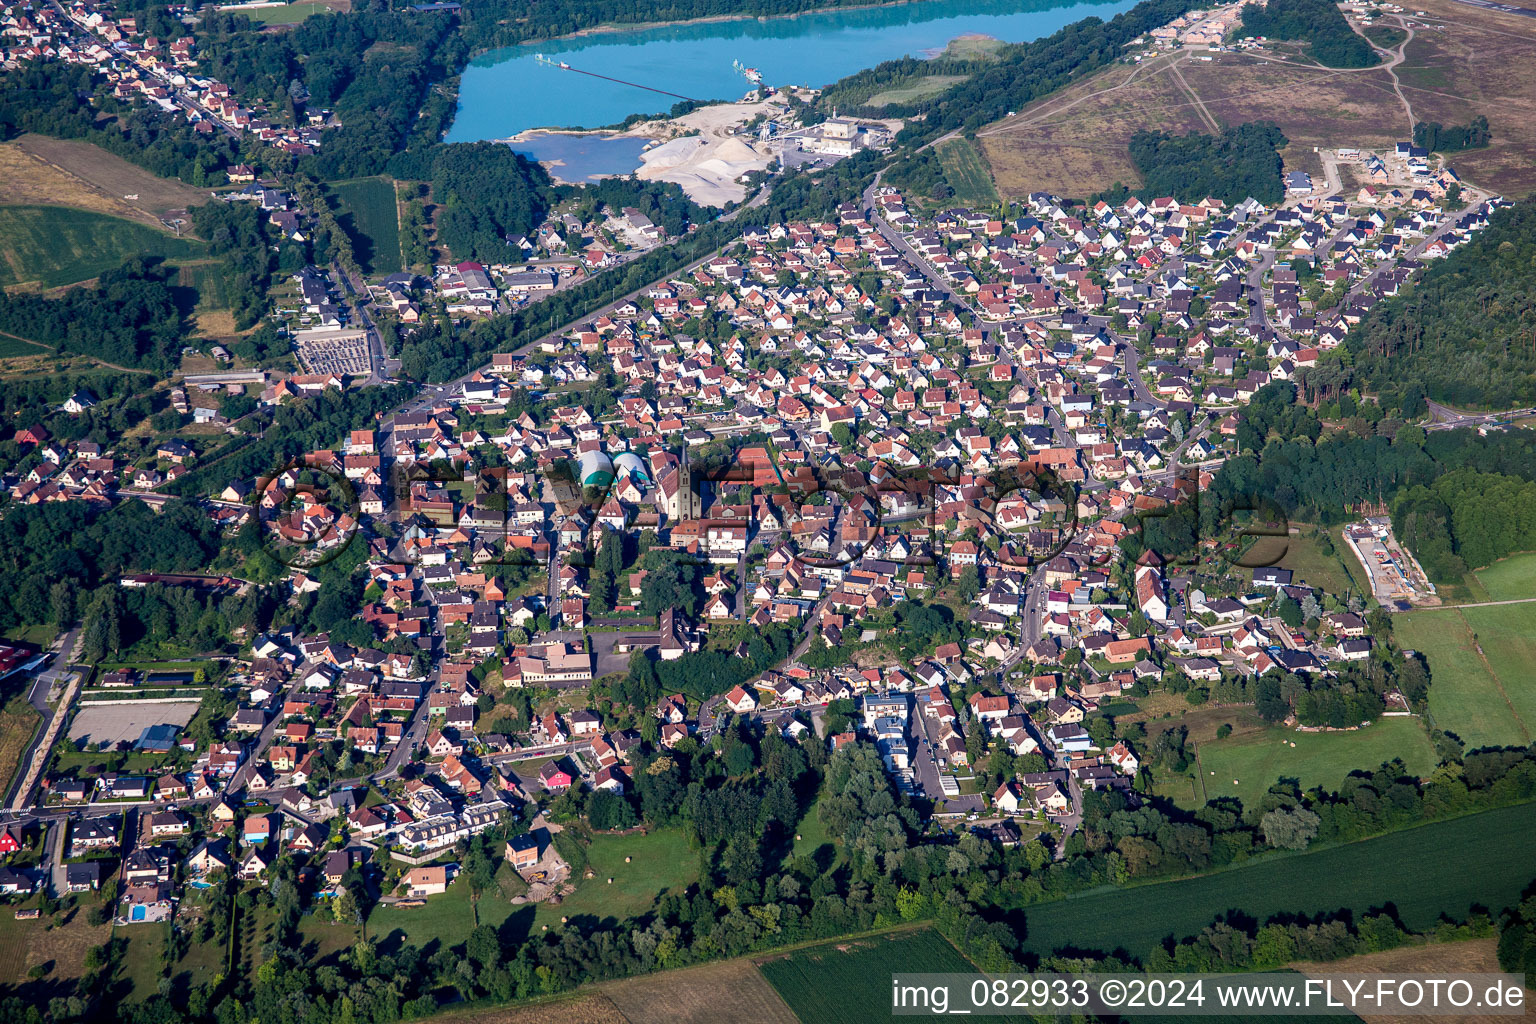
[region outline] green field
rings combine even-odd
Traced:
[[[389,274],[401,269],[402,263],[399,242],[399,231],[394,184],[389,179],[378,177],[368,177],[330,185],[338,201],[337,213],[341,224],[350,237],[359,265],[366,274]]]
[[[1206,797],[1239,796],[1245,807],[1256,806],[1268,788],[1282,778],[1297,778],[1303,791],[1318,785],[1335,790],[1352,770],[1377,768],[1383,762],[1399,757],[1413,774],[1426,778],[1435,768],[1436,758],[1425,729],[1418,718],[1384,718],[1363,729],[1349,732],[1306,733],[1275,727],[1258,733],[1202,742],[1198,748]]]
[[[226,291],[226,279],[223,266],[213,261],[186,263],[178,266],[175,283],[178,288],[186,288],[197,294],[191,305],[198,312],[207,312],[231,308]]]
[[[1255,864],[1203,876],[1118,890],[1101,890],[1027,910],[1023,945],[1027,952],[1042,954],[1067,945],[1089,950],[1122,948],[1138,958],[1167,936],[1183,938],[1197,934],[1218,915],[1235,909],[1262,922],[1279,913],[1324,914],[1348,908],[1359,914],[1391,903],[1408,929],[1430,929],[1443,914],[1463,920],[1474,905],[1497,911],[1519,899],[1536,874],[1529,852],[1529,834],[1536,825],[1536,802],[1426,825],[1316,852],[1269,858]]]
[[[1521,729],[1522,743],[1529,742],[1536,724],[1536,679],[1532,670],[1536,663],[1536,603],[1462,608],[1459,613],[1470,625]]]
[[[1536,603],[1485,607],[1428,609],[1394,617],[1394,633],[1402,646],[1422,652],[1433,674],[1428,706],[1437,726],[1458,736],[1471,749],[1486,746],[1523,745],[1531,741],[1530,727],[1536,723],[1536,695],[1529,671],[1536,633]]]
[[[939,94],[954,84],[965,80],[969,76],[959,75],[931,75],[913,79],[909,84],[903,85],[877,93],[866,102],[868,106],[877,107],[895,103],[905,103]]]
[[[203,244],[121,218],[66,207],[50,206],[0,206],[0,287],[29,282],[49,289],[92,279],[131,256],[158,257],[171,260],[193,259],[201,255]]]
[[[967,139],[959,138],[944,143],[937,148],[937,153],[944,172],[945,179],[955,190],[954,198],[957,203],[978,206],[988,206],[997,202],[998,197],[989,169],[977,149]]]
[[[430,946],[432,951],[457,945],[465,941],[476,924],[475,908],[467,881],[461,877],[450,883],[445,893],[428,898],[423,906],[399,908],[382,904],[376,905],[367,918],[366,931],[369,938],[382,943],[396,937],[424,949]]]
[[[576,878],[577,890],[559,905],[539,904],[533,919],[535,926],[547,925],[552,929],[559,925],[561,917],[591,916],[597,919],[624,919],[641,914],[650,908],[662,892],[671,889],[681,890],[697,881],[699,864],[697,852],[690,848],[689,840],[681,828],[667,828],[644,834],[595,836],[586,852],[593,879]]]
[[[1316,537],[1307,536],[1314,527],[1304,524],[1294,524],[1300,532],[1284,538],[1258,538],[1243,558],[1246,565],[1274,566],[1292,570],[1296,583],[1316,587],[1341,599],[1347,591],[1361,593],[1361,585],[1356,582],[1344,558],[1347,550],[1342,541],[1341,527],[1330,530],[1335,554],[1325,555]],[[1251,569],[1244,578],[1251,579]]]
[[[892,999],[891,972],[930,973],[974,973],[976,968],[936,931],[927,929],[830,942],[802,949],[759,963],[761,972],[803,1024],[856,1024],[888,1017]],[[1018,1020],[1011,1017],[991,1017],[987,1020]]]
[[[271,25],[279,25],[296,24],[315,14],[333,14],[333,9],[322,3],[310,2],[297,2],[278,7],[237,10],[228,13],[242,15],[260,24]]]
[[[1510,556],[1474,573],[1476,579],[1488,593],[1489,599],[1497,601],[1536,598],[1536,552],[1525,552]]]

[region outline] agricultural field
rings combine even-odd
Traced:
[[[1472,574],[1487,595],[1486,600],[1494,601],[1536,599],[1536,552],[1524,552],[1507,557]]]
[[[1536,663],[1536,604],[1514,604],[1459,609],[1461,616],[1467,621],[1521,728],[1523,743],[1528,743],[1536,726],[1536,679],[1531,672]]]
[[[1437,726],[1456,735],[1471,749],[1485,746],[1524,745],[1531,741],[1531,727],[1536,721],[1536,697],[1528,668],[1536,643],[1536,603],[1485,607],[1425,609],[1394,617],[1394,632],[1400,644],[1425,655],[1433,677],[1429,695],[1429,709]]]
[[[331,190],[338,201],[337,214],[343,228],[350,238],[360,267],[369,275],[384,275],[401,270],[402,260],[399,244],[399,230],[395,188],[391,180],[381,177],[369,177],[330,185]]]
[[[796,1024],[798,1019],[751,960],[741,959],[636,977],[600,986],[600,990],[631,1024],[718,1024],[722,1021],[738,1021],[756,1024]]]
[[[1412,774],[1426,778],[1436,766],[1435,753],[1422,723],[1416,718],[1382,718],[1368,727],[1348,732],[1302,732],[1276,727],[1234,734],[1222,740],[1213,739],[1197,744],[1202,799],[1193,807],[1220,796],[1238,796],[1246,807],[1256,806],[1268,788],[1283,778],[1296,779],[1303,791],[1318,785],[1335,790],[1352,771],[1374,769],[1387,760],[1401,759]]]
[[[157,176],[88,142],[27,134],[0,146],[0,203],[62,205],[128,218],[159,228],[165,220],[184,219],[188,208],[210,202],[211,191]]]
[[[893,970],[915,973],[975,973],[975,967],[936,931],[924,929],[827,942],[763,960],[758,964],[764,976],[803,1024],[859,1024],[885,1015],[884,1008],[891,1005],[891,974]],[[987,1019],[1005,1021],[1018,1018],[998,1017]]]
[[[132,221],[98,213],[55,206],[0,206],[0,286],[24,284],[53,288],[88,280],[117,265],[130,256],[155,256],[175,261],[197,257],[203,245]]]
[[[1497,960],[1497,938],[1488,938],[1463,941],[1406,946],[1382,952],[1363,954],[1325,963],[1309,962],[1294,962],[1290,968],[1312,977],[1324,977],[1331,974],[1424,974],[1433,973],[1452,974],[1497,973],[1501,970]]]
[[[471,1004],[470,1008],[450,1009],[431,1015],[432,1024],[631,1024],[627,1017],[618,1010],[607,996],[584,989],[576,993],[521,1003],[514,1006],[478,1006]]]
[[[1430,929],[1443,913],[1459,921],[1476,905],[1499,910],[1517,901],[1536,873],[1528,854],[1529,831],[1536,826],[1536,802],[1420,826],[1359,842],[1281,857],[1194,878],[1095,892],[1026,910],[1023,949],[1039,955],[1067,945],[1087,950],[1120,948],[1141,957],[1166,937],[1184,938],[1198,933],[1218,915],[1234,910],[1263,922],[1275,914],[1324,914],[1347,908],[1359,913],[1391,903],[1408,929]],[[1469,837],[1476,837],[1477,857],[1467,857]]]
[[[1277,123],[1291,142],[1282,152],[1286,167],[1319,174],[1322,167],[1313,147],[1389,147],[1408,133],[1410,119],[1394,92],[1391,74],[1382,68],[1342,71],[1246,53],[1225,53],[1205,59],[1161,56],[1137,65],[1117,64],[978,132],[978,140],[1003,196],[1020,196],[1039,189],[1079,198],[1119,182],[1134,186],[1140,182],[1126,150],[1132,133],[1144,128],[1183,133],[1268,119]],[[1494,140],[1487,149],[1454,154],[1450,160],[1465,180],[1512,196],[1536,189],[1536,99],[1519,69],[1536,60],[1536,35],[1528,19],[1445,0],[1430,0],[1421,6],[1431,27],[1418,29],[1397,72],[1415,119],[1458,125],[1481,113],[1489,118]]]
[[[974,206],[988,206],[997,203],[997,192],[993,184],[991,173],[984,158],[968,140],[961,138],[945,142],[937,147],[937,152],[944,171],[944,178],[955,190],[954,201],[959,204]]]

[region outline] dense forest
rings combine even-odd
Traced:
[[[1400,494],[1392,507],[1394,526],[1400,539],[1414,551],[1432,579],[1441,582],[1460,582],[1469,568],[1480,568],[1517,551],[1536,549],[1536,484],[1528,477],[1485,472],[1466,467],[1440,477],[1427,485],[1418,485]]]
[[[1309,43],[1309,52],[1319,63],[1336,68],[1360,68],[1373,66],[1379,62],[1378,55],[1366,39],[1355,32],[1332,0],[1269,0],[1264,6],[1250,3],[1243,8],[1242,31],[1245,35],[1262,36],[1273,40],[1296,41]]]
[[[442,208],[437,218],[438,240],[449,248],[457,260],[474,259],[490,262],[505,262],[512,251],[508,248],[511,237],[530,233],[543,219],[550,200],[550,179],[542,167],[501,144],[482,142],[439,147],[432,151],[431,176],[434,197]]]
[[[13,506],[0,521],[0,590],[9,595],[0,605],[0,629],[51,622],[65,628],[76,619],[78,597],[105,579],[107,591],[117,591],[116,576],[131,571],[187,572],[203,569],[219,549],[219,529],[194,501],[168,503],[158,514],[140,501],[127,501],[101,513],[82,501]]]
[[[1390,406],[1397,406],[1408,391],[1421,392],[1431,399],[1461,408],[1503,409],[1536,405],[1536,201],[1526,200],[1494,213],[1487,228],[1443,260],[1431,264],[1412,288],[1375,306],[1345,343],[1356,374]]]
[[[182,314],[176,303],[166,267],[149,267],[136,258],[100,275],[95,286],[74,287],[54,299],[31,293],[0,293],[0,331],[42,342],[65,351],[92,356],[116,365],[154,370],[164,375],[176,362],[185,332]]]
[[[1491,130],[1486,116],[1478,115],[1465,125],[1446,126],[1434,121],[1421,121],[1414,124],[1413,143],[1428,150],[1448,153],[1485,147],[1491,142]]]
[[[1289,141],[1274,123],[1266,121],[1230,127],[1217,136],[1191,132],[1182,136],[1160,131],[1137,131],[1129,142],[1130,157],[1145,186],[1139,191],[1150,196],[1174,196],[1182,202],[1194,203],[1213,196],[1229,206],[1251,197],[1267,205],[1278,205],[1285,193],[1279,149]]]

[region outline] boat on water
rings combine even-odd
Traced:
[[[750,82],[756,84],[761,83],[763,77],[758,68],[744,66],[738,59],[733,62],[733,69],[744,77]]]

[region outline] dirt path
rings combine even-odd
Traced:
[[[1407,98],[1395,69],[1405,60],[1406,48],[1415,38],[1415,30],[1410,22],[1400,15],[1393,15],[1392,18],[1407,35],[1392,52],[1373,47],[1389,59],[1382,67],[1391,78],[1394,91],[1404,109],[1408,123],[1408,134],[1411,139],[1416,122],[1411,103]]]
[[[1179,68],[1180,60],[1175,60],[1168,65],[1168,70],[1170,75],[1185,94],[1189,96],[1202,119],[1214,134],[1221,133],[1221,126],[1211,113],[1205,104],[1187,81]]]
[[[997,135],[1034,126],[1089,100],[1119,91],[1131,85],[1144,72],[1153,69],[1161,58],[1155,58],[1151,61],[1137,66],[1125,80],[1114,86],[1094,91],[1075,98],[1059,106],[1050,106],[1052,100],[1047,100],[1043,107],[1018,118],[1009,120],[988,131],[978,133],[981,137]]]
[[[1422,608],[1416,608],[1415,611],[1453,610],[1459,610],[1467,608],[1477,608],[1528,603],[1536,603],[1536,598],[1523,598],[1469,603],[1454,605],[1426,606]]]

